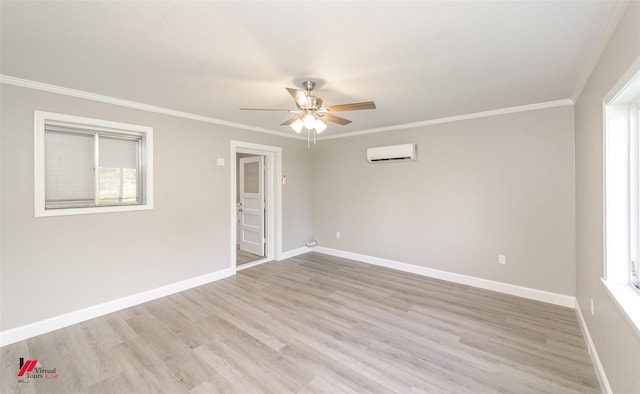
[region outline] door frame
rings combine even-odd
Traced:
[[[241,153],[264,156],[266,173],[264,181],[266,204],[265,214],[266,218],[265,229],[266,236],[265,257],[254,262],[244,264],[240,269],[248,268],[268,261],[279,260],[282,253],[282,183],[278,181],[282,178],[282,147],[230,140],[230,190],[230,232],[231,238],[229,267],[234,273],[238,270],[236,265],[237,223],[237,211],[236,207],[238,174],[236,169],[237,153]]]
[[[251,253],[264,259],[266,253],[266,200],[266,160],[265,156],[259,155],[247,155],[236,159],[239,163],[238,186],[237,191],[241,193],[235,197],[240,203],[241,208],[236,210],[239,220],[237,219],[239,230],[236,235],[241,238],[236,240],[239,250]],[[246,190],[246,165],[250,163],[254,164],[257,170],[256,189],[253,193]],[[248,233],[257,234],[257,240],[247,240],[245,236]],[[253,225],[247,224],[247,218],[252,218],[257,219]]]

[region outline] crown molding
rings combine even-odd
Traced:
[[[576,102],[581,94],[588,80],[596,66],[623,14],[630,0],[616,2],[616,7],[612,16],[603,27],[600,33],[599,37],[594,46],[581,71],[572,96],[572,100]]]
[[[0,83],[44,91],[64,95],[95,101],[156,113],[209,123],[239,129],[274,135],[287,138],[300,139],[305,139],[298,136],[258,127],[232,122],[222,120],[214,118],[142,103],[98,94],[44,83],[0,74]]]
[[[0,74],[0,84],[7,84],[85,99],[146,111],[219,125],[245,130],[258,132],[292,139],[307,140],[304,137],[239,123],[231,122],[195,114],[112,97],[30,80]],[[356,136],[389,131],[394,131],[479,118],[564,106],[575,104],[572,99],[560,100],[499,109],[416,122],[363,130],[317,138],[318,141]]]
[[[573,105],[574,101],[570,99],[564,99],[553,101],[526,105],[486,111],[448,117],[429,120],[371,129],[319,138],[319,140],[325,140],[377,133],[382,132],[393,131],[434,125],[472,119],[509,114],[565,106]]]

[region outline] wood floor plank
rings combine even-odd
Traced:
[[[347,392],[351,390],[359,392],[376,393],[389,392],[375,379],[371,379],[349,368],[344,366],[331,357],[321,352],[317,352],[314,348],[304,343],[297,340],[293,340],[290,345],[284,348],[282,353],[285,357],[289,358],[306,370],[312,373],[316,377],[320,377],[324,380],[335,383],[337,387],[345,386],[350,388]],[[307,384],[301,391],[310,389]],[[318,384],[317,380],[314,385]]]
[[[600,389],[574,310],[315,253],[310,253],[281,262],[271,262],[238,271],[238,275],[0,348],[0,393],[287,393],[505,393],[600,393]],[[39,360],[44,367],[56,367],[59,376],[54,380],[33,379],[20,383],[18,376],[19,358]]]

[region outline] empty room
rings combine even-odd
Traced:
[[[640,1],[10,1],[0,0],[0,393],[640,393]]]

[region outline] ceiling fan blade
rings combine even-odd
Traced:
[[[275,111],[286,112],[295,113],[302,112],[298,110],[280,109],[275,109],[257,108],[240,108],[240,110],[244,110],[263,111]]]
[[[298,108],[302,109],[302,107],[307,100],[306,101],[306,96],[305,91],[296,89],[289,88],[285,88],[294,99],[295,102]]]
[[[359,110],[376,109],[375,103],[372,100],[367,102],[353,103],[338,105],[334,105],[325,107],[326,111],[331,112],[339,112]]]
[[[298,119],[299,119],[299,116],[294,116],[296,117],[291,118],[288,120],[282,123],[281,122],[281,126],[285,126],[289,125],[293,123]]]
[[[351,123],[351,121],[337,116],[326,113],[324,114],[318,114],[322,120],[325,120],[340,124],[341,125],[345,125]]]

